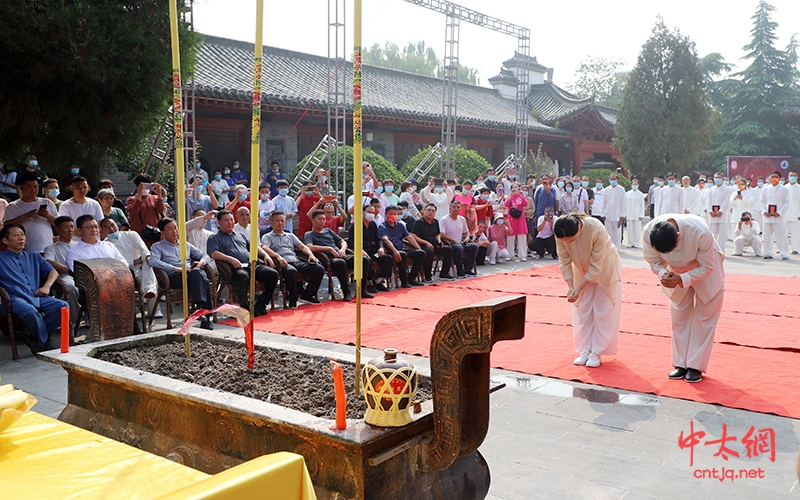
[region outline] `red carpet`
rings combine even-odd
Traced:
[[[427,355],[433,328],[442,315],[456,308],[490,298],[519,294],[527,295],[526,336],[521,341],[496,343],[491,359],[493,367],[605,386],[800,418],[800,337],[797,333],[800,311],[792,309],[800,298],[800,280],[795,277],[774,277],[743,275],[727,275],[726,294],[708,372],[699,385],[667,380],[666,373],[671,369],[670,330],[668,302],[649,269],[623,269],[623,305],[619,354],[604,357],[600,369],[572,366],[573,349],[570,305],[565,299],[567,287],[556,264],[542,268],[494,275],[418,288],[388,292],[362,302],[362,344],[374,348],[394,347],[406,353]],[[273,311],[266,317],[256,319],[255,329],[345,344],[354,344],[355,304],[336,301],[284,311]]]

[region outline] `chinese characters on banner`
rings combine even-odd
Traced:
[[[723,424],[720,439],[702,440],[706,436],[706,432],[694,429],[694,422],[690,421],[690,431],[686,436],[682,430],[677,440],[680,449],[690,449],[690,466],[694,465],[694,448],[699,445],[714,447],[717,451],[712,456],[719,457],[725,461],[729,461],[730,457],[743,458],[740,452],[747,458],[756,458],[760,456],[767,456],[771,462],[775,462],[775,431],[771,428],[765,428],[757,430],[752,425],[740,442],[736,435],[729,435],[727,425]],[[735,446],[738,441],[741,446]]]

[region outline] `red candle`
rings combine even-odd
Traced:
[[[66,354],[69,350],[70,324],[70,319],[69,308],[65,307],[61,307],[61,352]]]
[[[343,430],[347,428],[346,419],[346,396],[343,378],[343,373],[341,365],[335,361],[331,361],[334,382],[336,402],[336,429]]]

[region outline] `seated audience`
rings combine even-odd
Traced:
[[[426,281],[432,281],[432,271],[434,254],[441,256],[442,262],[442,266],[439,278],[445,280],[451,280],[454,278],[450,273],[453,256],[453,249],[449,246],[443,244],[441,238],[441,233],[439,222],[436,217],[436,205],[429,203],[423,208],[423,217],[415,222],[411,233],[420,246],[422,250],[426,252],[426,257],[423,268]]]
[[[441,239],[452,247],[453,251],[453,259],[458,277],[463,277],[468,274],[475,275],[475,261],[478,251],[478,246],[469,239],[470,233],[466,220],[459,213],[461,206],[460,202],[454,201],[450,204],[448,216],[439,220],[439,224],[441,229]]]
[[[393,205],[386,209],[386,221],[378,228],[381,239],[386,250],[391,256],[397,266],[403,288],[409,288],[413,286],[423,286],[417,280],[426,258],[426,254],[421,248],[416,239],[410,235],[405,225],[398,221],[398,213],[400,209]],[[411,275],[409,279],[408,271],[409,259],[412,263]]]
[[[101,238],[114,245],[125,258],[130,269],[140,279],[142,291],[145,299],[151,299],[155,297],[157,290],[157,282],[152,268],[149,263],[150,251],[138,233],[131,231],[120,232],[119,228],[114,220],[110,218],[102,219],[100,224],[101,232]]]
[[[66,288],[69,295],[70,319],[72,325],[76,324],[80,309],[80,295],[66,262],[66,252],[73,246],[77,244],[73,239],[75,231],[75,225],[73,220],[67,216],[59,216],[55,221],[55,228],[58,235],[58,240],[44,249],[43,256],[45,259],[59,274],[59,278]]]

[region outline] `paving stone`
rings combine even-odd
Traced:
[[[611,500],[627,498],[628,489],[600,484],[587,480],[582,477],[544,470],[524,464],[517,464],[493,479],[498,485],[497,489],[491,489],[492,493],[509,500],[559,499],[567,499],[582,498],[600,500],[606,499]]]
[[[613,427],[623,430],[635,430],[646,422],[654,417],[656,410],[650,407],[633,408],[615,404],[595,403],[580,399],[572,398],[564,401],[547,410],[547,414],[557,416]]]

